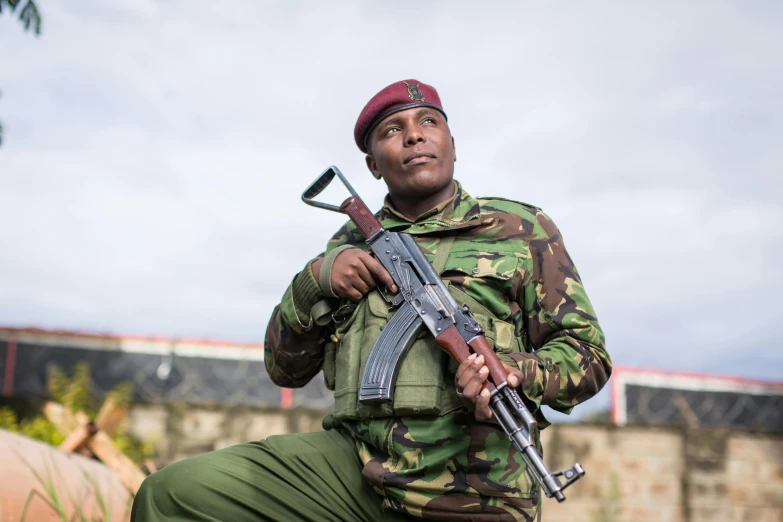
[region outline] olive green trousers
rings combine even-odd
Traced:
[[[361,479],[362,466],[353,442],[348,435],[337,429],[321,432],[274,436],[264,440],[234,446],[183,460],[167,466],[148,477],[143,483],[134,500],[131,517],[132,522],[183,522],[188,521],[233,522],[286,521],[338,522],[401,521],[411,518],[383,509],[381,496],[376,493]]]

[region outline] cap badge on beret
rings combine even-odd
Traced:
[[[420,90],[419,85],[415,84],[410,84],[403,82],[407,86],[409,98],[414,101],[424,101],[424,97]]]
[[[361,112],[354,128],[354,138],[357,145],[362,152],[368,153],[368,139],[374,128],[386,118],[395,113],[418,107],[427,107],[438,111],[447,119],[439,96],[435,88],[418,80],[409,78],[405,81],[397,81],[387,86],[370,99]]]

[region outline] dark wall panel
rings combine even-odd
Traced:
[[[0,394],[2,394],[5,387],[5,372],[7,356],[7,340],[0,340]]]
[[[783,433],[783,396],[778,394],[754,394],[724,391],[699,391],[628,384],[626,390],[627,423],[639,425],[659,425],[664,424],[675,425],[719,427]]]
[[[135,398],[150,402],[183,400],[190,403],[215,404],[280,405],[281,391],[268,377],[262,361],[168,356],[87,349],[77,347],[37,345],[19,342],[18,346],[15,375],[14,395],[26,397],[47,397],[46,380],[49,368],[56,364],[70,375],[78,361],[85,361],[89,363],[98,394],[105,392],[123,381],[133,383]]]

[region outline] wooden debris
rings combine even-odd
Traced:
[[[66,438],[59,448],[68,453],[77,452],[93,455],[114,471],[127,489],[133,494],[137,492],[146,475],[139,467],[117,448],[111,438],[127,415],[128,410],[119,406],[111,400],[107,398],[93,423],[82,411],[74,413],[67,408],[52,402],[47,403],[44,407],[44,413],[51,422],[63,433],[67,433]],[[154,463],[150,471],[154,472]]]

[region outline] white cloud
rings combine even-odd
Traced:
[[[12,17],[0,17],[0,45],[9,50],[0,68],[0,114],[7,130],[0,163],[1,314],[3,322],[167,335],[196,335],[261,340],[267,318],[293,274],[321,249],[343,218],[302,205],[298,196],[325,166],[337,163],[373,208],[380,204],[384,188],[369,176],[351,138],[356,115],[369,97],[391,81],[414,77],[438,87],[458,143],[457,176],[474,195],[505,195],[542,206],[558,222],[607,332],[611,354],[621,364],[754,374],[779,358],[780,333],[768,333],[783,317],[777,298],[783,287],[776,265],[781,256],[781,192],[783,109],[778,87],[783,79],[783,13],[777,3],[689,2],[636,5],[605,2],[583,6],[506,3],[479,8],[465,1],[410,4],[235,2],[227,9],[208,2],[84,2],[77,4],[43,3],[44,33],[39,39],[24,33]],[[760,354],[758,365],[737,366],[731,357],[738,343]]]

